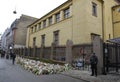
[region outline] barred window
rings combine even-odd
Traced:
[[[54,42],[57,46],[59,43],[59,31],[55,31],[54,34]]]

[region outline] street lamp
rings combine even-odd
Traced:
[[[14,9],[13,14],[17,14],[16,9],[15,11]]]
[[[15,5],[15,11],[14,9],[13,14],[17,14],[16,7]]]
[[[11,45],[10,47],[10,51],[12,49]]]
[[[12,51],[12,47],[10,45],[10,54]]]

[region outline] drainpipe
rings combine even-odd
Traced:
[[[102,1],[102,33],[103,43],[104,41],[104,6],[103,8],[104,1]]]
[[[27,39],[26,37],[27,43],[26,41],[27,46],[25,47],[29,48],[30,46],[29,47],[30,41],[30,27],[27,27],[27,33],[28,31],[27,35]]]
[[[105,51],[104,53],[105,46],[104,39],[105,41],[104,36],[104,1],[102,0],[102,11],[101,9],[102,15],[102,32],[103,44],[103,65],[102,74],[105,75],[106,75],[105,64]]]
[[[114,34],[114,24],[113,17],[113,13],[114,7],[111,8],[112,18],[112,23],[113,35],[113,39],[115,35]]]

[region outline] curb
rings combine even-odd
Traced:
[[[77,79],[82,80],[86,82],[90,82],[90,81],[83,79],[80,77],[81,78],[73,76],[66,74],[59,73],[62,75],[70,77]]]

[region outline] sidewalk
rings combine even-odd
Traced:
[[[92,74],[90,72],[81,70],[70,70],[66,72],[61,73],[64,75],[69,76],[74,78],[81,79],[87,82],[120,82],[120,75],[111,74],[103,75],[98,75],[97,77],[93,76],[89,76]]]

